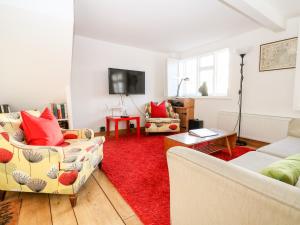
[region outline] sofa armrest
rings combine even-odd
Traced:
[[[188,224],[193,225],[199,224],[199,220],[203,224],[213,224],[217,225],[226,224],[236,225],[245,224],[295,224],[299,223],[300,215],[300,189],[243,168],[194,150],[182,147],[174,147],[167,152],[167,156],[170,180],[171,217],[172,225]]]
[[[38,158],[39,154],[43,158],[49,158],[48,162],[55,163],[59,163],[64,156],[63,147],[57,146],[36,146],[24,144],[22,142],[18,142],[13,140],[10,140],[10,144],[12,149],[14,150],[18,150],[18,154],[23,154],[23,156],[29,161],[33,161],[34,163],[34,159],[29,158],[31,157],[35,157],[33,155]]]
[[[293,119],[289,122],[288,131],[288,136],[291,136],[300,138],[300,119]]]
[[[65,139],[90,139],[94,138],[94,131],[90,129],[86,128],[84,129],[62,129],[62,133],[63,133]]]

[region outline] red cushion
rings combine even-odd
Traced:
[[[68,134],[69,133],[63,135],[64,139],[78,139],[78,135],[70,133]]]
[[[40,116],[40,118],[51,119],[49,120],[53,119],[57,119],[55,117],[48,108],[45,108],[45,109]],[[23,123],[22,121],[19,127],[22,131],[23,129]]]
[[[23,122],[22,125],[27,143],[28,145],[51,146],[56,146],[61,145],[64,141],[63,135],[56,119],[49,109],[45,108],[40,117],[36,117],[24,111],[21,111],[21,114]]]
[[[152,102],[150,103],[151,105],[151,117],[154,118],[167,118],[167,114],[166,110],[165,101],[164,101],[158,105],[156,105],[156,104]]]

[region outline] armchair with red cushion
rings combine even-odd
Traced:
[[[179,115],[176,113],[174,111],[171,104],[166,101],[164,101],[159,104],[152,102],[146,104],[145,109],[145,116],[146,114],[145,123],[145,132],[147,133],[168,132],[179,132],[180,130],[180,122]]]
[[[94,137],[93,131],[89,129],[71,130],[60,130],[56,120],[47,109],[41,114],[36,111],[32,111],[0,114],[0,191],[9,191],[62,194],[69,195],[73,207],[76,203],[77,193],[98,166],[100,167],[103,157],[103,149],[104,137]]]

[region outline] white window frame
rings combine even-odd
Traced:
[[[195,56],[194,57],[184,58],[179,61],[183,61],[190,60],[197,58],[197,73],[196,78],[197,86],[200,86],[200,74],[202,71],[209,70],[213,70],[213,90],[211,95],[205,96],[201,96],[200,93],[196,95],[185,95],[185,97],[202,98],[229,98],[229,89],[230,71],[229,73],[230,67],[230,53],[229,48],[225,48],[221,49]],[[228,69],[227,73],[228,73],[227,85],[227,89],[226,93],[219,95],[221,94],[216,93],[217,81],[217,72],[218,66],[216,62],[216,58],[218,53],[222,52],[223,51],[228,51],[229,55],[228,64]],[[213,64],[212,66],[208,66],[202,67],[201,66],[200,62],[202,57],[206,57],[208,56],[213,56]],[[180,71],[178,71],[178,81],[179,83],[180,79],[184,77],[184,74],[180,74]],[[181,88],[184,89],[184,87]]]

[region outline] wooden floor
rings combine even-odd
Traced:
[[[79,192],[78,200],[76,207],[72,208],[67,195],[56,195],[8,192],[6,195],[6,200],[17,198],[22,198],[22,204],[19,221],[18,225],[142,225],[142,223],[129,206],[120,195],[102,171],[96,170]]]

